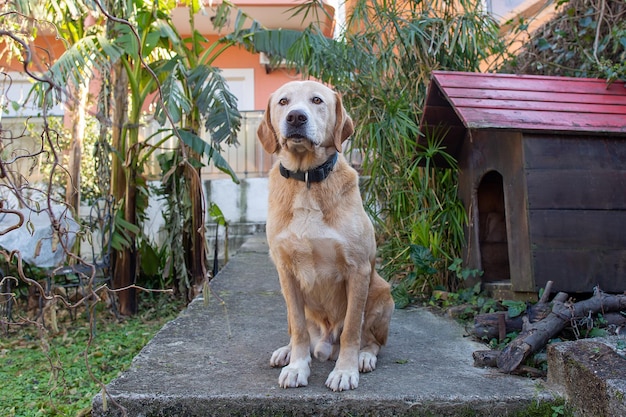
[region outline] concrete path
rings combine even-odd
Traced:
[[[375,372],[361,375],[358,390],[334,393],[323,385],[334,363],[313,361],[308,387],[281,390],[277,382],[280,370],[269,366],[270,356],[274,349],[288,343],[285,308],[276,271],[269,258],[264,234],[251,237],[212,282],[212,292],[219,297],[198,298],[176,319],[166,325],[135,359],[130,369],[106,386],[110,396],[105,407],[100,394],[94,398],[93,416],[118,416],[123,414],[113,401],[125,408],[128,416],[220,416],[242,415],[263,416],[400,416],[504,416],[518,413],[537,401],[551,401],[552,395],[540,381],[501,374],[494,370],[473,368],[472,352],[486,347],[465,337],[464,329],[451,319],[438,316],[423,308],[396,310],[392,319],[388,345],[383,348]]]

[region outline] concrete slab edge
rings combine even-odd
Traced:
[[[218,397],[194,396],[146,395],[142,394],[117,396],[112,393],[111,398],[124,408],[128,415],[140,417],[171,417],[175,416],[202,417],[251,416],[255,417],[284,416],[305,416],[334,417],[338,416],[365,417],[409,416],[422,417],[500,417],[524,415],[524,410],[538,403],[554,401],[554,397],[545,392],[532,399],[523,397],[492,401],[482,399],[450,401],[442,398],[425,401],[417,401],[410,399],[391,399],[364,401],[357,399],[331,400],[324,398],[313,400],[309,397],[305,400],[294,396],[290,399],[261,398],[250,396],[226,396]],[[102,395],[98,394],[94,399],[93,415],[105,417],[120,417],[126,414],[108,399],[106,412],[102,402]]]

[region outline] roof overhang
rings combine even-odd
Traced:
[[[334,28],[335,9],[325,1],[314,6],[308,14],[296,14],[297,7],[302,5],[303,1],[286,0],[277,1],[239,0],[234,2],[240,10],[250,16],[268,29],[282,29],[303,30],[311,24],[317,24],[326,36],[332,36]],[[205,35],[214,35],[219,34],[214,28],[212,23],[217,5],[222,2],[216,0],[207,5],[194,16],[194,24],[196,29]],[[178,6],[173,10],[172,15],[173,22],[181,35],[191,35],[191,29],[189,22],[189,8],[185,6]],[[234,28],[234,21],[237,15],[232,15],[228,27],[223,29],[221,33],[230,33]],[[323,3],[323,7],[319,4]]]
[[[447,153],[457,160],[468,130],[501,129],[529,132],[574,135],[582,133],[595,136],[613,136],[626,137],[626,82],[610,82],[598,79],[526,75],[496,74],[436,71],[432,75],[420,124],[423,135],[419,140],[420,145],[425,146],[429,137],[439,140]]]

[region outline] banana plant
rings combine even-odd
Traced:
[[[184,39],[177,31],[170,18],[173,2],[165,2],[157,7],[155,3],[147,10],[136,8],[136,20],[141,22],[135,34],[129,26],[122,27],[120,39],[129,39],[124,44],[132,46],[121,59],[130,85],[130,108],[127,132],[122,131],[122,148],[127,150],[124,166],[132,168],[126,170],[125,197],[125,220],[136,224],[138,219],[132,217],[143,211],[129,197],[133,196],[133,190],[143,189],[144,184],[135,182],[144,164],[153,148],[147,151],[138,140],[138,127],[141,117],[141,109],[152,94],[157,93],[156,120],[164,126],[164,130],[178,139],[180,162],[175,169],[164,173],[164,182],[170,174],[183,175],[186,195],[190,203],[190,209],[186,216],[179,212],[178,217],[190,223],[190,227],[185,227],[182,234],[184,254],[173,271],[188,273],[177,278],[188,291],[179,291],[189,301],[194,286],[200,284],[207,276],[206,266],[205,207],[200,178],[200,161],[203,157],[237,181],[236,175],[220,154],[219,144],[223,142],[234,143],[240,124],[240,118],[235,99],[218,70],[211,66],[212,61],[226,48],[204,47],[201,43],[205,41],[194,28],[190,39]],[[129,276],[127,272],[136,270],[136,257],[131,248],[126,249],[132,255],[121,259],[119,273],[126,274],[126,280],[120,283],[130,285],[135,276]],[[201,5],[196,1],[189,4],[190,20],[193,29],[193,17]],[[177,246],[169,251],[170,255],[182,249]],[[208,135],[200,136],[202,126]],[[139,39],[140,49],[133,45]]]
[[[161,85],[164,99],[157,104],[155,118],[164,126],[173,125],[172,134],[179,138],[178,158],[180,162],[165,172],[163,183],[170,184],[180,182],[170,177],[180,177],[184,191],[184,200],[189,202],[189,206],[170,204],[166,219],[167,231],[173,238],[166,241],[182,238],[181,246],[186,250],[183,255],[170,254],[180,258],[171,271],[178,283],[179,292],[186,295],[188,302],[193,295],[193,289],[198,287],[209,278],[206,265],[207,253],[205,233],[205,205],[200,178],[201,158],[208,158],[216,167],[230,175],[234,182],[239,182],[237,176],[219,153],[221,143],[235,144],[241,123],[241,116],[237,108],[237,101],[219,70],[212,65],[215,59],[230,45],[219,42],[210,43],[194,26],[194,15],[201,9],[199,1],[191,1],[188,5],[191,36],[184,40],[172,24],[169,29],[174,35],[170,40],[181,38],[184,42],[170,42],[170,55],[154,63],[155,73],[164,74]],[[175,222],[176,218],[189,223],[186,228]],[[176,211],[189,210],[186,215]],[[218,24],[223,24],[224,19],[217,19]],[[225,8],[218,9],[218,17]]]

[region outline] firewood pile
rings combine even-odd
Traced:
[[[626,294],[607,294],[596,287],[591,298],[574,302],[567,293],[559,292],[550,301],[552,282],[548,282],[538,303],[528,307],[525,314],[511,318],[507,312],[488,313],[476,315],[471,333],[478,338],[504,340],[505,335],[515,332],[519,332],[517,336],[507,344],[503,350],[483,350],[474,352],[474,365],[482,367],[496,367],[504,373],[531,374],[538,374],[542,372],[525,365],[527,359],[544,348],[549,341],[557,337],[567,328],[573,330],[575,337],[586,337],[579,332],[581,323],[592,322],[601,315],[603,324],[617,332],[626,332]]]

